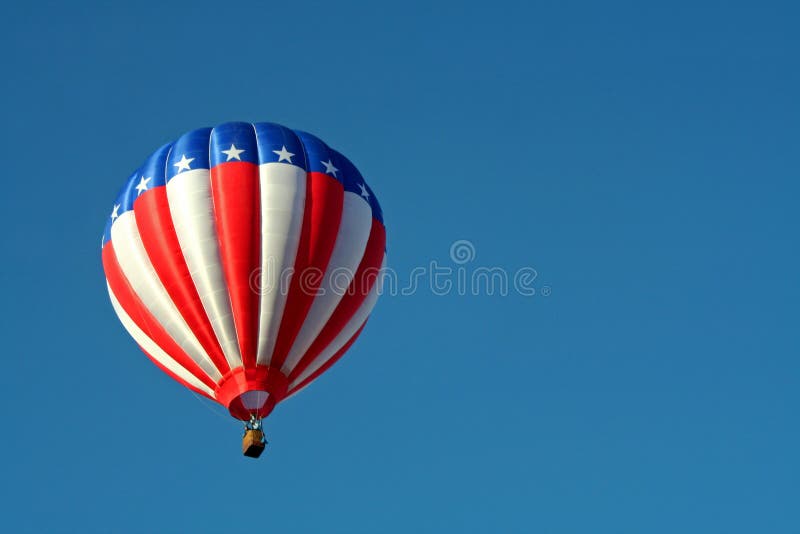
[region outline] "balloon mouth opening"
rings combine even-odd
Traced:
[[[233,417],[246,421],[252,417],[263,418],[267,416],[286,394],[288,387],[288,379],[278,370],[263,365],[252,369],[237,368],[228,373],[219,384],[216,391],[216,399],[227,408]]]
[[[238,398],[244,407],[249,410],[254,410],[254,411],[262,409],[266,403],[269,397],[269,393],[267,391],[257,390],[251,390],[241,394]]]
[[[243,393],[234,399],[228,407],[231,414],[241,420],[246,420],[252,418],[261,419],[267,416],[271,412],[274,407],[275,403],[270,401],[270,396],[269,392],[262,390],[250,390]]]

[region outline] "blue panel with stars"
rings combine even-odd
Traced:
[[[116,214],[118,216],[133,209],[133,204],[139,193],[137,186],[141,181],[141,169],[139,169],[128,178],[116,201],[115,205],[119,207]]]
[[[333,161],[340,169],[339,174],[343,176],[343,181],[345,190],[358,194],[368,202],[372,210],[373,216],[383,224],[383,220],[382,211],[376,197],[363,178],[361,174],[352,162],[339,152],[331,150]]]
[[[382,210],[378,201],[377,197],[372,190],[368,184],[364,182],[364,186],[369,197],[369,202],[372,208],[373,217],[385,226]]]
[[[136,186],[140,181],[141,174],[138,169],[126,180],[125,184],[119,192],[108,219],[104,230],[102,243],[103,245],[111,239],[111,227],[118,217],[124,213],[133,209],[133,203],[137,196]]]
[[[161,147],[152,154],[145,162],[140,169],[140,180],[136,187],[139,194],[147,190],[157,187],[162,186],[166,184],[166,170],[167,158],[172,147],[171,143]]]
[[[292,164],[306,170],[308,169],[306,153],[302,143],[295,133],[290,129],[274,123],[254,123],[259,152],[259,164],[278,162]]]
[[[122,213],[121,208],[121,204],[119,204],[119,200],[128,188],[128,183],[138,175],[138,170],[126,180],[125,184],[119,191],[114,202],[111,213],[110,213],[104,228],[103,238],[102,243],[104,244],[111,239],[110,233],[111,227],[120,214]]]
[[[161,186],[180,173],[198,169],[209,169],[214,165],[231,161],[243,161],[256,164],[275,163],[291,164],[310,172],[324,173],[342,183],[345,190],[359,195],[369,203],[374,217],[383,224],[382,210],[373,192],[356,167],[344,156],[313,135],[299,130],[292,130],[278,124],[265,122],[258,123],[230,122],[211,128],[202,128],[188,132],[173,143],[165,145],[155,151],[135,173],[129,177],[118,196],[103,233],[103,245],[110,239],[110,229],[117,217],[132,209],[135,199],[147,190]]]
[[[178,174],[189,170],[202,169],[209,169],[209,140],[212,128],[202,128],[187,133],[180,137],[174,144],[169,156],[166,168],[168,182]]]
[[[341,174],[332,160],[333,152],[322,140],[306,132],[295,130],[295,132],[304,145],[308,161],[307,171],[314,172],[324,173],[336,179],[337,181],[342,182]]]
[[[336,151],[331,149],[331,160],[333,164],[337,169],[337,173],[342,179],[345,191],[347,191],[361,195],[361,188],[358,186],[364,182],[363,178],[355,166],[341,154]]]
[[[252,124],[241,122],[230,122],[215,127],[211,133],[209,150],[211,167],[227,162],[238,161],[258,164],[258,149],[256,141],[255,131]]]
[[[111,239],[110,231],[112,223],[111,217],[108,217],[103,233],[102,237],[101,246],[104,247],[107,242]]]

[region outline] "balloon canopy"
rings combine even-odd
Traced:
[[[378,200],[353,163],[315,136],[272,123],[236,123],[191,131],[157,150],[129,177],[113,205],[102,239],[102,260],[112,305],[123,325],[143,351],[163,371],[188,388],[222,404],[239,420],[268,416],[276,404],[308,385],[338,360],[359,336],[380,293],[380,271],[385,263],[386,233]]]

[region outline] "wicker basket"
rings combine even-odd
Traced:
[[[248,457],[259,458],[265,447],[262,430],[248,429],[245,433],[243,440],[243,454]]]

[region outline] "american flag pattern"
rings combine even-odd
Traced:
[[[128,179],[114,203],[103,234],[102,260],[111,302],[121,322],[145,354],[168,375],[190,389],[224,405],[235,418],[266,417],[278,403],[311,383],[339,359],[360,335],[380,293],[380,270],[385,264],[386,234],[381,210],[374,193],[351,162],[313,135],[271,123],[235,123],[195,130],[156,150]]]

